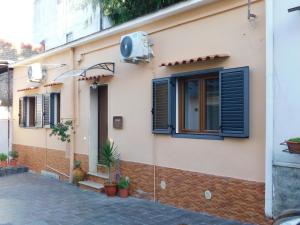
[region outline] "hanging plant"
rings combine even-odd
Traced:
[[[62,140],[60,141],[70,143],[71,139],[70,130],[74,130],[73,129],[72,121],[70,120],[69,120],[67,121],[54,125],[51,127],[52,131],[50,134],[50,138],[52,136],[58,136],[59,140]]]

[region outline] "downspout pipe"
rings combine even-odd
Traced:
[[[273,143],[274,132],[273,134],[274,126],[274,91],[273,81],[274,67],[274,42],[273,7],[273,0],[266,0],[266,129],[265,160],[265,213],[268,217],[272,218],[273,214],[272,210],[273,200],[273,175],[272,171],[273,165]]]
[[[7,126],[8,126],[7,134],[8,140],[8,152],[12,150],[12,147],[11,142],[12,144],[11,137],[11,108],[12,104],[11,99],[11,70],[7,64],[7,86],[8,90],[7,97],[7,101],[8,107],[7,105],[8,115],[7,122],[8,122]]]
[[[76,89],[76,79],[74,76],[72,82],[73,82],[72,87],[72,97],[73,103],[72,114],[72,118],[73,130],[71,134],[71,139],[70,158],[70,168],[69,174],[70,174],[69,178],[69,182],[72,183],[73,181],[73,172],[75,155],[76,139],[76,109],[77,105],[76,100],[77,100],[76,95],[77,94]],[[74,70],[74,48],[71,48],[70,51],[70,60],[71,70]]]

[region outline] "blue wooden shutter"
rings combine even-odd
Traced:
[[[152,112],[152,121],[153,133],[162,134],[170,134],[172,131],[173,126],[172,125],[171,110],[172,102],[172,98],[174,98],[173,94],[172,93],[172,89],[174,89],[173,84],[171,84],[171,78],[163,78],[159,79],[154,79],[152,83],[152,101],[153,105]]]
[[[21,127],[25,127],[26,125],[26,99],[28,98],[24,97],[20,97],[22,98],[19,98],[19,126]]]
[[[220,71],[220,130],[221,136],[228,137],[249,137],[249,67],[242,67],[240,68],[228,69]]]
[[[50,94],[44,94],[43,109],[43,126],[46,128],[50,128]]]

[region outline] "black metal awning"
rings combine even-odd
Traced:
[[[84,69],[73,70],[65,72],[61,74],[54,79],[54,82],[56,82],[60,81],[69,77],[85,77],[87,76],[87,72],[93,70],[105,70],[111,72],[113,75],[115,71],[115,63],[111,62],[105,62],[103,63],[99,63]]]

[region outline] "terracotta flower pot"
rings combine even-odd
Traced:
[[[17,167],[17,159],[12,159],[9,161],[9,165],[13,167]]]
[[[0,161],[0,167],[7,167],[7,161]]]
[[[124,189],[119,189],[119,196],[122,198],[127,198],[129,194],[129,192],[128,188]]]
[[[105,184],[105,190],[106,194],[108,197],[112,197],[116,196],[117,190],[117,185],[115,184]]]
[[[300,154],[300,143],[298,142],[287,141],[286,143],[288,147],[288,150],[293,153],[297,153]]]
[[[78,182],[83,181],[85,176],[85,175],[84,171],[80,168],[75,168],[73,171],[73,183],[77,185],[78,185]]]

